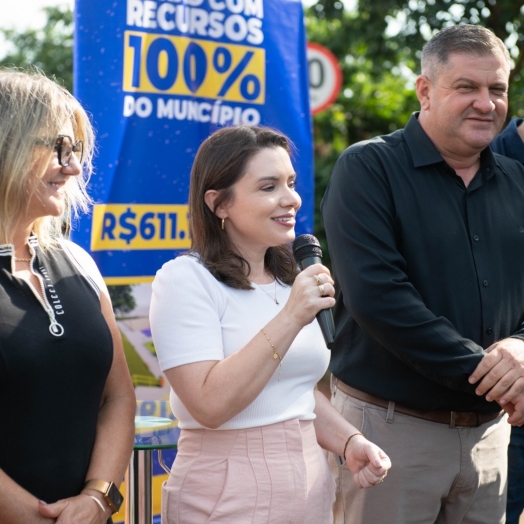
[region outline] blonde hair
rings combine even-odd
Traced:
[[[36,190],[36,184],[31,183],[36,165],[40,166],[40,172],[35,173],[38,178],[43,176],[54,153],[52,147],[44,149],[38,145],[38,139],[44,137],[57,137],[66,123],[71,122],[76,140],[82,140],[84,149],[82,164],[82,174],[73,178],[65,187],[65,210],[60,217],[47,216],[38,218],[33,225],[33,230],[38,236],[40,244],[44,249],[52,249],[58,246],[57,239],[70,229],[72,218],[87,210],[91,201],[86,191],[86,184],[92,172],[92,162],[94,146],[94,133],[87,114],[76,99],[64,88],[45,76],[42,72],[35,68],[29,71],[19,71],[11,69],[0,69],[0,243],[9,243],[14,228],[20,215],[24,213],[29,203],[32,192]]]

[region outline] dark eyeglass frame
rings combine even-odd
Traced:
[[[74,144],[71,137],[67,135],[58,135],[55,141],[53,149],[57,152],[57,156],[59,164],[64,167],[68,166],[70,162],[72,154],[73,152],[77,156],[79,164],[82,162],[83,154],[83,140],[77,140]],[[71,150],[67,156],[63,156],[64,151],[63,150],[64,138],[68,139],[71,144]],[[78,157],[77,153],[81,153]]]

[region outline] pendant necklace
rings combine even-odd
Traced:
[[[260,289],[269,297],[274,301],[276,305],[279,305],[279,301],[277,299],[277,281],[275,278],[275,288],[274,297],[269,293],[262,287],[254,282],[253,283]]]

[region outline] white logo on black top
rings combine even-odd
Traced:
[[[63,307],[56,291],[52,283],[47,271],[44,266],[40,266],[40,271],[47,282],[46,286],[50,294],[50,304],[54,311],[55,315],[61,315],[65,313]],[[52,325],[49,329],[51,330]]]

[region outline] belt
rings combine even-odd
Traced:
[[[444,424],[448,424],[451,428],[456,427],[476,427],[493,420],[500,416],[504,410],[494,413],[461,412],[455,411],[442,411],[436,410],[426,411],[408,407],[393,403],[394,407],[394,411],[406,415],[433,422]],[[387,409],[390,407],[390,402],[381,398],[375,396],[356,389],[346,384],[334,377],[334,389],[338,389],[347,395],[361,401]]]

